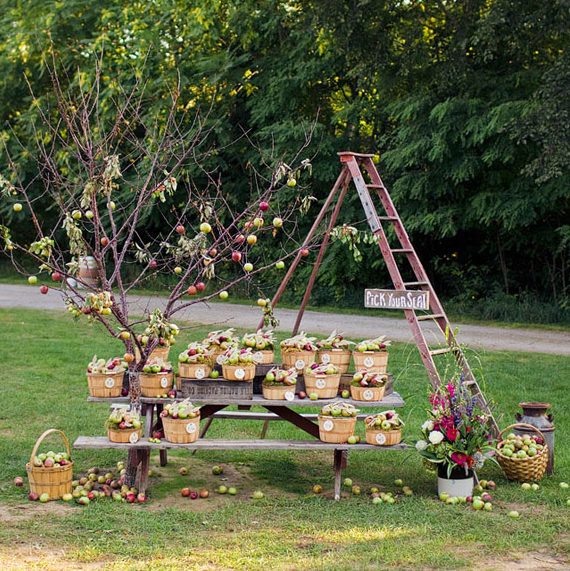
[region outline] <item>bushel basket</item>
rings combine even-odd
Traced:
[[[64,494],[69,494],[72,492],[73,464],[71,457],[69,441],[63,432],[57,429],[49,429],[42,434],[37,440],[31,454],[30,461],[26,466],[30,487],[30,492],[34,492],[40,495],[47,493],[50,500],[57,500],[62,498]],[[43,440],[52,433],[56,433],[60,435],[64,443],[69,460],[66,465],[58,467],[38,467],[33,464],[39,448]]]
[[[197,379],[203,379],[209,377],[212,369],[209,363],[179,363],[179,368],[178,373],[180,378]]]
[[[318,352],[318,362],[326,364],[331,364],[336,366],[341,374],[346,374],[349,368],[351,356],[351,351],[344,349],[320,349]]]
[[[174,419],[170,417],[162,417],[162,421],[165,438],[168,442],[180,444],[187,444],[195,442],[198,439],[200,430],[200,416],[192,418],[180,419]]]
[[[322,442],[333,443],[347,443],[349,437],[353,435],[357,419],[356,417],[339,417],[327,416],[319,414],[318,416],[319,430],[319,438]]]
[[[159,398],[173,388],[174,382],[174,376],[172,372],[161,372],[157,373],[140,373],[139,377],[140,381],[141,393],[143,397],[152,398]]]
[[[89,391],[90,397],[107,398],[115,398],[121,396],[121,394],[123,383],[124,372],[119,373],[109,373],[105,374],[101,373],[87,373]]]
[[[532,425],[523,423],[508,425],[500,434],[501,438],[504,433],[512,429],[521,428],[529,429],[535,432],[542,438],[544,447],[540,454],[532,457],[522,458],[507,457],[501,453],[501,448],[505,441],[503,439],[497,446],[497,460],[504,472],[507,479],[520,482],[537,481],[542,479],[545,475],[549,454],[549,450],[544,437],[541,431]]]
[[[228,365],[224,364],[222,367],[222,372],[223,376],[226,380],[233,381],[253,381],[255,374],[256,368],[255,364],[241,365]]]
[[[296,368],[299,372],[310,366],[315,362],[317,354],[316,351],[288,351],[282,350],[281,357],[282,363],[284,368]]]

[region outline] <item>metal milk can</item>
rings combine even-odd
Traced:
[[[548,409],[551,407],[551,403],[529,402],[523,402],[518,405],[523,409],[523,413],[516,413],[515,417],[518,422],[529,424],[536,427],[543,433],[546,443],[549,448],[549,458],[546,471],[547,474],[552,475],[554,468],[554,432],[555,428],[552,414],[547,414]],[[527,433],[532,434],[532,431],[522,428],[517,428],[514,432],[521,433]]]

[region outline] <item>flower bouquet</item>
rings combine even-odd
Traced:
[[[316,394],[320,398],[335,398],[338,394],[340,379],[340,373],[338,367],[332,364],[320,364],[314,363],[306,368],[304,372],[305,389],[308,395]]]
[[[208,333],[207,338],[202,342],[212,354],[212,356],[214,363],[221,365],[221,359],[224,353],[229,349],[237,348],[239,343],[239,338],[235,336],[235,329],[230,328],[225,330],[219,330]]]
[[[357,372],[353,375],[353,379],[350,386],[351,397],[355,400],[362,401],[380,401],[384,396],[385,388],[387,380],[387,375],[362,370]]]
[[[319,437],[321,441],[331,443],[346,443],[349,437],[354,433],[357,417],[359,411],[352,405],[342,402],[334,402],[324,406],[321,410],[318,418],[319,426]]]
[[[308,337],[302,332],[295,336],[284,340],[280,343],[282,363],[287,368],[295,367],[299,372],[315,362],[317,347],[314,342],[315,337]]]
[[[416,448],[425,460],[438,470],[438,487],[452,496],[472,496],[473,480],[473,471],[482,467],[485,461],[493,456],[493,445],[490,424],[490,416],[482,411],[477,400],[463,383],[461,378],[455,378],[432,393],[430,397],[431,408],[428,412],[429,418],[421,427],[423,438],[416,443]]]
[[[344,339],[343,336],[334,330],[328,337],[317,342],[319,363],[327,364],[331,363],[339,368],[340,373],[344,374],[348,372],[350,362],[351,354],[350,346],[355,343]]]
[[[166,405],[160,415],[164,430],[164,434],[167,441],[174,443],[188,444],[196,441],[199,436],[200,408],[193,405],[188,398],[185,400]]]
[[[255,375],[256,367],[253,354],[250,348],[245,349],[229,348],[219,359],[222,366],[222,373],[224,378],[231,381],[252,381]]]
[[[364,340],[357,344],[353,353],[354,364],[357,370],[364,369],[370,372],[383,373],[387,372],[388,353],[387,348],[391,343],[384,335],[376,338]]]
[[[242,347],[251,349],[254,353],[254,359],[257,364],[272,364],[274,361],[274,354],[275,338],[272,330],[263,331],[259,330],[255,333],[245,334],[242,338],[241,343]]]
[[[297,372],[295,368],[288,369],[272,368],[266,375],[262,384],[262,391],[264,399],[275,400],[287,400],[292,401],[295,397],[295,387],[297,380]]]
[[[98,359],[95,355],[87,367],[87,373],[89,392],[90,396],[102,398],[115,398],[121,395],[124,374],[128,367],[127,363],[120,358],[113,358],[106,361],[103,359]]]
[[[169,390],[173,388],[174,375],[172,367],[170,363],[166,362],[159,358],[153,358],[143,367],[143,371],[140,375],[141,394],[145,397],[157,398],[167,394]]]
[[[193,342],[188,345],[186,350],[180,353],[178,358],[179,364],[179,376],[183,378],[202,379],[209,376],[211,372],[212,358],[212,353],[202,342]]]
[[[402,430],[404,423],[398,414],[393,410],[389,410],[384,412],[369,416],[365,418],[366,433],[366,442],[373,445],[390,446],[395,445],[400,443],[402,438]]]
[[[117,443],[129,443],[134,444],[138,442],[142,433],[140,416],[136,412],[127,410],[122,408],[117,408],[112,411],[107,421],[107,428],[109,441]]]

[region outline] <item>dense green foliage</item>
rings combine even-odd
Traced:
[[[297,148],[313,128],[309,154],[313,156],[313,194],[322,201],[340,169],[334,153],[347,148],[380,154],[380,168],[423,259],[445,295],[466,304],[484,297],[518,296],[548,300],[559,308],[551,313],[556,320],[568,319],[570,238],[569,115],[570,64],[567,48],[570,19],[568,6],[560,0],[495,0],[390,2],[385,0],[280,1],[276,0],[215,0],[135,2],[104,0],[96,4],[75,0],[65,2],[29,0],[9,4],[0,17],[0,91],[1,137],[24,179],[32,181],[36,168],[29,156],[36,130],[42,128],[38,109],[54,105],[48,66],[55,65],[62,83],[77,87],[93,79],[96,59],[103,53],[103,111],[140,77],[146,82],[145,118],[163,122],[164,104],[179,80],[183,107],[207,111],[207,125],[212,128],[209,145],[220,147],[213,160],[219,167],[227,193],[237,200],[250,190],[249,163],[256,165]],[[358,264],[345,245],[335,242],[320,277],[322,299],[359,303],[362,286],[389,285],[372,245],[361,246],[366,263]],[[353,195],[343,212],[344,220],[364,229],[358,201]],[[290,295],[300,294],[305,286],[300,279]],[[9,204],[4,204],[1,216],[10,223]],[[36,97],[29,96],[28,81]]]

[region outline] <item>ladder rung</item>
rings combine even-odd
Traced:
[[[400,219],[398,217],[388,216],[380,216],[377,218],[381,221],[396,221]]]
[[[418,286],[429,285],[429,282],[423,281],[416,281],[412,282],[403,282],[403,285],[406,286]]]
[[[447,348],[443,348],[429,351],[430,355],[433,356],[440,355],[452,352],[454,349],[450,347],[445,347]]]
[[[365,185],[369,188],[382,189],[384,188],[384,186],[380,184],[376,184],[370,183]]]
[[[463,381],[463,385],[468,386],[472,386],[477,384],[475,380],[469,380],[467,381]]]
[[[391,249],[391,252],[394,253],[412,253],[415,251],[412,249],[407,249],[404,248],[400,249]]]
[[[438,319],[446,316],[443,314],[431,314],[429,315],[424,315],[418,316],[415,318],[419,321],[424,321],[432,319]]]

